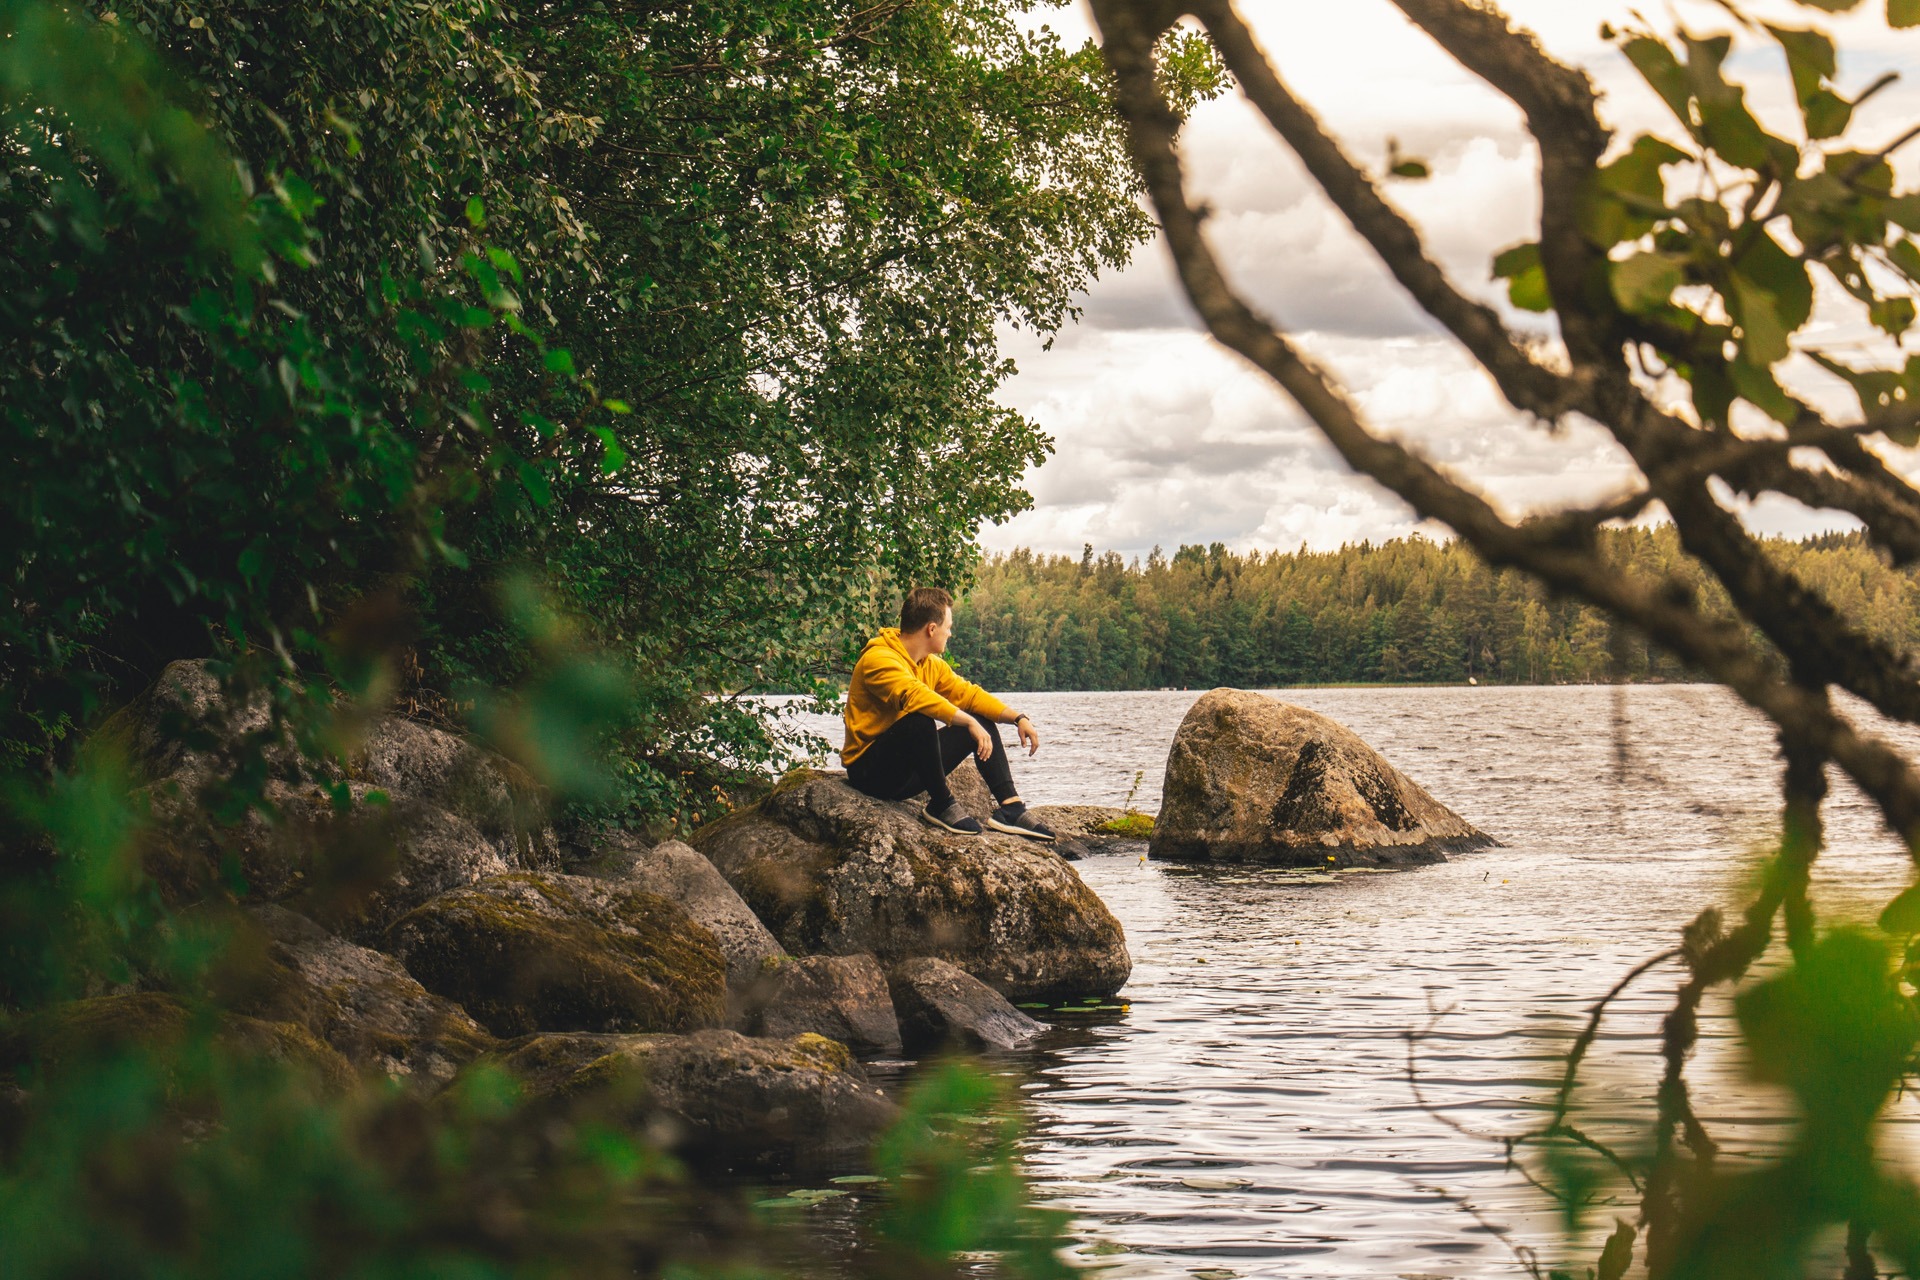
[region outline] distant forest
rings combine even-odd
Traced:
[[[1126,561],[1118,553],[1048,556],[1022,550],[983,559],[974,584],[958,606],[950,657],[966,676],[991,688],[1018,690],[1093,690],[1363,682],[1543,683],[1691,678],[1683,663],[1636,638],[1620,635],[1595,611],[1551,598],[1518,573],[1491,570],[1462,545],[1414,537],[1325,551],[1232,553],[1219,543]],[[1802,541],[1772,540],[1769,551],[1877,638],[1905,649],[1920,641],[1920,582],[1913,573],[1891,569],[1857,534],[1826,534]],[[1718,594],[1680,548],[1671,527],[1603,531],[1603,544],[1611,558],[1650,573],[1675,571],[1708,599]]]

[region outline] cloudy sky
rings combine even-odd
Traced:
[[[1431,529],[1373,482],[1353,476],[1287,399],[1199,330],[1158,241],[1085,297],[1083,319],[1045,350],[1027,334],[1007,332],[1005,349],[1021,368],[1001,396],[1055,436],[1056,454],[1027,478],[1036,509],[981,534],[990,551],[1023,546],[1077,555],[1084,543],[1129,554],[1219,540],[1237,549],[1325,547]],[[1214,207],[1209,232],[1243,292],[1342,380],[1375,428],[1414,442],[1515,513],[1600,498],[1625,486],[1632,470],[1597,429],[1573,427],[1552,435],[1514,412],[1458,347],[1422,316],[1237,93],[1200,107],[1183,134],[1192,188]],[[1376,174],[1390,138],[1433,168],[1429,181],[1391,183],[1388,195],[1424,229],[1430,250],[1468,292],[1504,303],[1487,267],[1498,251],[1536,236],[1536,156],[1517,110],[1452,62],[1384,0],[1240,0],[1283,78]],[[1847,140],[1863,147],[1885,145],[1920,120],[1920,32],[1889,32],[1878,15],[1836,19],[1786,0],[1757,0],[1742,9],[1783,26],[1824,25],[1840,42],[1839,91],[1849,96],[1889,69],[1904,77],[1860,111]],[[1603,94],[1602,114],[1622,140],[1642,131],[1678,134],[1662,106],[1600,32],[1601,23],[1630,24],[1630,4],[1613,0],[1507,0],[1506,11],[1557,56],[1585,68]],[[1783,59],[1766,36],[1741,35],[1728,68],[1765,124],[1788,137],[1801,136]],[[1875,344],[1849,299],[1824,296],[1806,341],[1860,363]],[[1669,7],[1638,6],[1660,30],[1729,31],[1733,21],[1712,0],[1675,0]],[[1852,398],[1800,356],[1789,362],[1788,381],[1833,414],[1858,417]],[[1775,503],[1747,516],[1768,533],[1840,527],[1840,517]],[[1074,44],[1092,33],[1084,12],[1064,9],[1046,20]],[[1901,154],[1902,185],[1920,180],[1920,141]]]

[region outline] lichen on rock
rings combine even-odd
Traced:
[[[727,958],[730,985],[738,989],[755,981],[766,969],[767,963],[784,955],[782,947],[741,897],[702,854],[681,841],[669,841],[650,847],[626,834],[605,837],[589,874],[665,897],[681,906],[692,918],[712,933]]]

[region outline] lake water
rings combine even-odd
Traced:
[[[1065,1016],[1022,1067],[1029,1117],[1028,1168],[1044,1196],[1074,1213],[1087,1255],[1117,1277],[1442,1277],[1521,1273],[1511,1243],[1564,1257],[1555,1218],[1491,1142],[1468,1138],[1421,1109],[1409,1088],[1407,1032],[1427,1029],[1415,1056],[1427,1100],[1460,1126],[1495,1136],[1534,1124],[1558,1082],[1559,1058],[1593,1002],[1634,965],[1677,941],[1681,927],[1708,904],[1737,909],[1776,814],[1779,763],[1761,720],[1713,686],[1291,690],[1274,695],[1338,719],[1502,846],[1410,872],[1347,875],[1319,885],[1263,870],[1201,871],[1143,861],[1136,844],[1076,864],[1124,925],[1135,966],[1123,1014]],[[1046,745],[1015,774],[1029,803],[1121,803],[1142,771],[1135,807],[1156,809],[1168,745],[1197,692],[1008,695],[1035,719]],[[1599,1137],[1634,1145],[1658,1074],[1658,1022],[1679,980],[1672,966],[1653,972],[1612,1006],[1583,1088],[1582,1123]],[[1912,878],[1912,866],[1863,799],[1842,782],[1827,806],[1830,840],[1814,881],[1823,920],[1866,919]],[[1709,999],[1694,1078],[1698,1109],[1732,1158],[1765,1150],[1791,1120],[1780,1099],[1739,1084],[1725,997]],[[1920,1111],[1904,1102],[1890,1121],[1894,1148],[1916,1150]],[[838,742],[837,722],[811,721]]]

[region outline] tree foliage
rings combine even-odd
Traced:
[[[680,806],[685,757],[764,754],[765,737],[722,695],[817,668],[836,626],[892,579],[964,577],[978,525],[1023,508],[1019,477],[1049,446],[1035,425],[992,400],[1009,368],[995,350],[997,323],[1050,332],[1073,315],[1073,294],[1147,235],[1096,50],[1068,50],[1016,4],[759,0],[627,8],[561,2],[508,11],[483,0],[435,0],[400,11],[350,1],[295,16],[257,2],[99,5],[89,11],[11,0],[0,226],[17,248],[0,267],[7,498],[1,527],[13,608],[0,626],[0,738],[17,759],[56,759],[58,737],[177,658],[222,644],[278,653],[285,668],[325,669],[331,634],[373,598],[419,696],[448,708],[530,677],[535,661],[501,608],[500,582],[530,572],[627,675],[619,812],[656,813]],[[1217,85],[1218,67],[1174,42],[1163,79],[1190,98]]]
[[[1461,542],[1435,543],[1417,537],[1324,551],[1234,553],[1217,543],[1126,562],[1115,552],[1068,557],[1017,551],[983,560],[970,593],[958,604],[952,654],[972,678],[1003,689],[1125,689],[1217,686],[1264,688],[1304,683],[1541,683],[1698,678],[1698,673],[1590,606],[1550,594],[1524,573],[1492,569]],[[1822,535],[1801,541],[1768,540],[1767,552],[1875,638],[1902,649],[1920,643],[1920,582],[1911,571],[1891,570],[1860,535]],[[1673,574],[1731,618],[1724,593],[1684,554],[1671,527],[1600,532],[1608,559],[1630,572]]]

